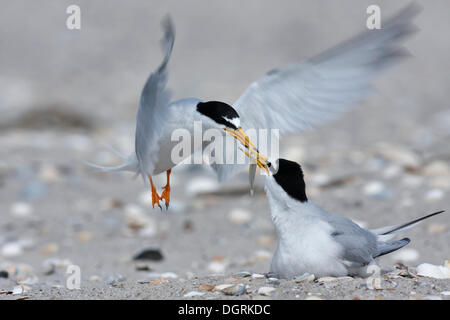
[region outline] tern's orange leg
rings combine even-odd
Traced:
[[[163,187],[163,191],[161,195],[160,199],[164,199],[166,207],[166,210],[169,206],[170,198],[170,179],[171,169],[170,169],[166,171],[167,177],[167,181],[166,186]]]
[[[148,177],[151,185],[152,199],[152,203],[153,209],[156,203],[162,210],[161,204],[160,206],[159,200],[161,199],[158,194],[152,180],[152,178],[149,174]]]

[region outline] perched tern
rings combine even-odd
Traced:
[[[277,129],[281,135],[298,132],[308,127],[322,123],[341,113],[357,102],[370,89],[375,76],[405,55],[405,51],[400,47],[400,41],[415,30],[410,22],[419,10],[416,6],[409,6],[401,11],[398,15],[383,23],[383,28],[379,30],[367,30],[361,34],[311,59],[273,70],[251,85],[232,106],[221,101],[205,101],[195,98],[188,98],[170,102],[170,95],[166,85],[168,76],[167,67],[174,42],[174,28],[168,19],[164,25],[165,31],[165,56],[160,66],[148,79],[142,91],[136,122],[135,149],[130,156],[124,158],[123,164],[115,167],[94,166],[105,171],[114,171],[129,170],[149,179],[152,192],[152,205],[160,206],[159,201],[163,199],[168,207],[170,199],[170,170],[176,165],[171,158],[171,152],[175,144],[170,138],[174,129],[183,128],[193,132],[195,121],[201,121],[204,128],[215,128],[239,141],[245,154],[253,159],[250,169],[250,183],[253,184],[256,165],[267,172],[266,158],[259,153],[257,146],[250,141],[244,130]],[[219,179],[223,181],[231,177],[241,169],[243,165],[211,163],[212,168],[217,172]],[[160,197],[156,191],[151,177],[167,171],[167,183]],[[204,144],[200,147],[205,148],[209,144]]]
[[[332,276],[358,275],[364,277],[368,275],[366,268],[370,265],[376,264],[375,258],[400,249],[409,243],[411,239],[392,240],[396,234],[414,226],[423,220],[443,212],[439,211],[403,224],[384,227],[373,230],[369,230],[362,228],[348,218],[334,215],[324,210],[308,200],[305,189],[305,184],[301,166],[298,163],[279,158],[274,165],[269,163],[270,169],[274,174],[266,177],[265,187],[270,207],[271,217],[276,228],[278,237],[278,244],[271,265],[270,272],[281,278],[290,278],[307,273],[313,274],[317,277]]]

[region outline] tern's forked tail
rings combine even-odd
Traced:
[[[398,233],[405,230],[409,229],[415,226],[424,220],[439,214],[445,212],[444,210],[436,212],[435,212],[403,224],[394,225],[371,230],[374,233],[378,235],[378,237],[385,239],[383,240],[388,240],[392,238]]]
[[[112,167],[98,165],[96,164],[85,161],[85,164],[91,167],[99,169],[103,172],[111,172],[128,171],[136,173],[138,173],[138,163],[137,158],[135,152],[132,153],[132,154],[127,157],[121,156],[123,155],[117,154],[122,158],[123,162],[123,163],[117,166],[110,166]]]

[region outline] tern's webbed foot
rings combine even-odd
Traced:
[[[154,209],[155,205],[156,204],[162,211],[162,208],[159,202],[161,199],[157,192],[152,180],[151,176],[149,174],[148,177],[150,182],[152,195],[152,206]]]
[[[166,208],[167,209],[168,209],[170,201],[170,186],[169,184],[164,187],[163,186],[163,191],[160,198],[162,200],[164,200]]]
[[[152,190],[152,206],[154,209],[155,205],[156,204],[162,211],[162,208],[159,202],[161,198],[160,197],[156,191],[157,190]]]

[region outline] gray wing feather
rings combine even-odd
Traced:
[[[245,129],[272,128],[280,129],[281,135],[291,132],[297,132],[309,127],[322,123],[333,118],[349,108],[360,100],[364,95],[372,90],[372,84],[376,76],[387,67],[392,65],[406,55],[406,51],[400,46],[400,41],[415,31],[411,21],[414,16],[420,11],[418,6],[410,5],[404,9],[396,16],[386,21],[381,30],[366,30],[359,35],[309,60],[291,65],[287,67],[270,72],[264,77],[258,81],[253,83],[233,105],[239,113]]]
[[[158,142],[167,118],[169,115],[170,92],[166,87],[168,76],[167,67],[173,46],[175,37],[175,30],[169,17],[163,23],[165,34],[163,41],[165,48],[165,55],[163,61],[155,72],[150,75],[142,91],[139,107],[137,115],[136,126],[135,147],[138,164],[139,173],[144,177],[145,174],[151,174],[153,170],[159,147]]]
[[[399,249],[405,246],[410,243],[410,239],[409,238],[405,238],[400,240],[388,242],[379,242],[378,245],[377,250],[374,256],[374,258],[390,253]]]
[[[364,266],[368,264],[372,261],[377,249],[377,239],[375,235],[368,231],[360,227],[352,221],[344,217],[329,215],[326,219],[334,229],[332,236],[341,246],[343,248],[342,259],[353,264],[351,266]]]
[[[330,120],[347,110],[355,104],[367,93],[373,90],[372,85],[375,78],[381,71],[394,64],[401,58],[407,55],[405,50],[400,47],[400,41],[415,31],[412,20],[420,10],[418,5],[412,4],[403,9],[399,14],[386,21],[380,30],[367,30],[358,35],[311,59],[269,72],[266,76],[250,85],[244,93],[233,105],[239,114],[244,129],[279,129],[281,135],[293,132],[298,132]],[[240,167],[218,166],[216,170],[224,170],[219,173],[222,177],[231,177],[239,171]]]

